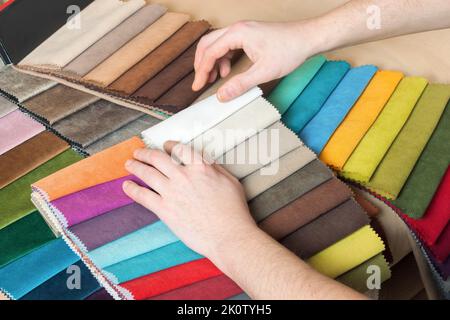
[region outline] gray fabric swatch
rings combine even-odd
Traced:
[[[5,116],[19,107],[4,96],[0,96],[0,118],[4,117]]]

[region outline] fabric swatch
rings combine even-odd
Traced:
[[[303,259],[307,259],[311,257],[315,254],[323,250],[361,228],[370,223],[369,219],[363,210],[353,199],[349,199],[335,208],[317,218],[286,237],[281,242],[283,245]]]
[[[56,239],[41,247],[27,255],[11,263],[0,269],[0,289],[5,291],[15,299],[19,299],[58,273],[63,269],[78,261],[78,258],[62,239]]]
[[[0,229],[16,221],[34,211],[35,209],[30,200],[30,184],[51,174],[82,159],[82,157],[73,150],[69,149],[53,158],[9,185],[0,190],[0,202],[2,206],[0,210]]]
[[[30,117],[19,110],[16,110],[1,118],[0,119],[0,156],[12,149],[45,130],[45,127]]]
[[[398,195],[436,127],[450,97],[450,85],[430,84],[425,90],[404,126],[391,146],[369,182],[366,186],[373,191],[389,199],[395,199]]]
[[[439,262],[443,262],[447,260],[450,256],[450,246],[447,244],[450,243],[450,223],[447,223],[446,227],[444,229],[441,233],[439,237],[434,244],[429,247],[430,250]]]
[[[391,145],[404,125],[421,95],[427,84],[426,80],[422,78],[412,77],[407,77],[402,80],[386,105],[372,126],[367,132],[344,166],[342,174],[345,178],[351,179],[365,183],[370,179]]]
[[[25,65],[44,66],[47,68],[62,68],[110,31],[135,12],[145,5],[145,0],[130,0],[126,2],[118,0],[96,0],[82,11],[75,22],[71,19],[63,26],[40,45],[21,61],[19,65]],[[82,26],[80,28],[76,23]]]
[[[398,84],[403,77],[403,73],[392,71],[387,71],[381,70],[376,73],[359,99],[349,112],[344,120],[336,130],[320,154],[320,159],[329,165],[339,170],[341,170],[353,151],[377,118],[379,114],[395,90]]]
[[[447,169],[450,162],[450,145],[448,142],[448,133],[450,130],[450,100],[433,134],[427,144],[403,188],[399,196],[393,203],[396,206],[409,216],[416,219],[421,218],[424,214]]]
[[[290,129],[297,133],[301,131],[310,120],[314,117],[331,94],[350,68],[350,66],[347,62],[341,61],[329,61],[324,63],[324,64],[301,94],[297,98],[283,115],[282,120],[286,125]]]
[[[281,81],[271,93],[268,97],[268,101],[272,103],[278,110],[280,114],[284,114],[292,104],[303,91],[311,81],[326,61],[326,57],[322,55],[318,55],[308,59],[301,65],[281,80]]]
[[[195,22],[188,22],[177,31],[157,48],[140,61],[110,85],[108,89],[122,93],[126,95],[130,95],[138,89],[150,79],[152,78],[166,66],[174,60],[186,50],[204,34],[207,32],[210,27],[209,23],[205,21],[197,21]]]
[[[164,6],[157,4],[152,4],[150,5],[146,5],[129,17],[86,50],[64,67],[64,71],[72,73],[79,76],[84,76],[102,62],[148,27],[168,11]]]
[[[317,113],[300,132],[299,135],[303,142],[311,148],[315,153],[320,154],[325,145],[336,129],[356,102],[377,70],[377,67],[370,65],[350,69],[327,100],[322,107]]]
[[[44,120],[46,122],[52,125],[64,118],[78,111],[99,100],[99,98],[93,95],[62,85],[56,85],[56,86],[24,102],[23,105],[28,111]]]
[[[52,240],[56,238],[54,235],[38,212],[35,211],[29,215],[6,227],[0,230],[0,268],[13,261],[25,255]]]
[[[330,211],[338,205],[349,199],[352,195],[350,189],[336,178],[333,178],[323,183],[292,202],[279,210],[270,215],[259,223],[259,227],[275,239],[280,240],[298,229],[311,222],[318,217],[326,212]]]
[[[189,19],[189,15],[178,13],[168,12],[161,17],[121,48],[82,78],[86,81],[91,82],[101,86],[107,86],[111,84],[132,67],[144,58],[148,54],[154,50],[186,23]]]
[[[105,301],[114,300],[114,298],[104,289],[100,289],[86,298],[85,300],[98,300]]]
[[[42,164],[48,161],[69,148],[68,144],[49,131],[45,131],[40,133],[0,156],[0,172],[2,172],[2,176],[0,178],[0,189],[4,187],[38,167]]]
[[[7,98],[0,95],[0,118],[1,118],[18,109],[18,106],[7,99]]]
[[[84,109],[65,118],[55,124],[53,128],[63,136],[71,141],[76,145],[83,148],[88,146],[118,129],[142,116],[142,112],[123,107],[106,100],[99,100]]]

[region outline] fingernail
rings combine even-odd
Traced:
[[[224,88],[218,91],[218,99],[223,102],[224,102],[228,101],[233,98],[234,94],[234,91],[230,88],[226,87],[228,88]]]

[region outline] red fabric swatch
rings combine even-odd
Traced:
[[[442,233],[441,234],[437,241],[432,245],[429,248],[431,252],[438,261],[443,263],[445,261],[450,257],[450,222],[449,222]]]
[[[201,259],[164,270],[123,283],[121,286],[130,291],[136,300],[144,300],[167,292],[173,290],[190,285],[197,282],[221,275],[223,273],[207,259]]]
[[[220,275],[206,280],[195,283],[191,285],[174,290],[158,296],[153,297],[149,300],[224,300],[242,293],[243,291],[231,279],[224,275]]]
[[[14,2],[14,0],[10,0],[2,4],[0,4],[0,11],[4,10],[4,9]]]

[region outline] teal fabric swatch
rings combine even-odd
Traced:
[[[309,84],[284,114],[282,118],[283,123],[290,129],[296,133],[299,133],[310,120],[314,117],[331,94],[350,68],[350,66],[347,62],[341,61],[327,61],[322,67]]]
[[[336,129],[340,124],[361,95],[370,81],[377,71],[377,66],[369,65],[350,69],[324,104],[320,110],[303,129],[299,134],[304,143],[312,149],[316,154],[320,154],[322,150]]]
[[[292,72],[283,78],[277,86],[271,93],[267,99],[277,108],[280,114],[284,114],[295,100],[302,92],[311,81],[326,61],[326,57],[322,55],[318,55],[310,58],[304,62],[304,63]]]
[[[176,266],[182,264],[203,258],[203,257],[190,249],[180,241],[176,242],[160,248],[135,257],[118,263],[108,267],[104,270],[113,274],[117,279],[119,284],[128,281],[150,274]]]

